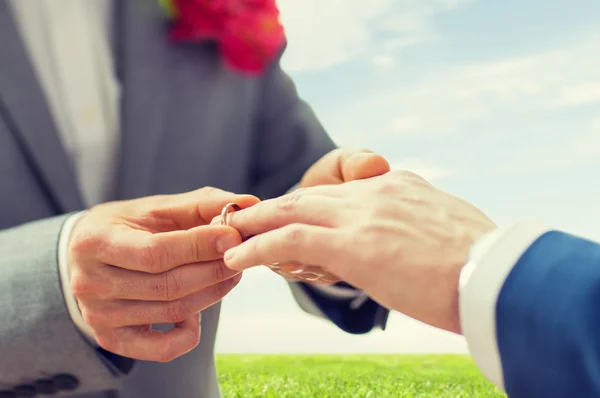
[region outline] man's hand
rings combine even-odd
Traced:
[[[417,175],[407,172],[392,172],[382,176],[340,185],[308,188],[292,194],[260,203],[248,209],[231,214],[229,224],[246,236],[257,235],[225,254],[226,266],[238,271],[260,264],[284,260],[317,265],[362,290],[383,305],[434,326],[459,333],[458,290],[459,276],[471,246],[476,239],[495,227],[487,216],[470,204],[436,188]]]
[[[324,185],[336,185],[351,181],[369,178],[381,175],[390,171],[390,166],[385,158],[366,149],[342,148],[331,151],[310,167],[303,177],[300,184],[302,188]],[[317,284],[333,284],[339,281],[339,278],[318,266],[285,262],[272,270],[290,281],[302,281]],[[311,276],[316,274],[322,276],[316,280],[306,280],[305,275]],[[302,273],[294,273],[302,268]]]
[[[258,202],[257,197],[237,195],[212,188],[203,189],[179,195],[157,196],[127,201],[106,203],[93,208],[77,222],[70,237],[68,253],[70,284],[84,319],[91,327],[100,346],[114,353],[131,358],[163,362],[172,360],[188,352],[198,344],[200,336],[200,311],[221,300],[240,280],[241,274],[225,267],[222,258],[224,251],[242,242],[238,232],[231,227],[207,225],[226,203],[234,202],[244,209]],[[165,333],[152,329],[152,324],[175,323],[175,328]]]

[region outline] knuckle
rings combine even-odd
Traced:
[[[167,291],[165,296],[167,300],[171,300],[178,299],[182,297],[183,287],[183,282],[180,277],[178,277],[174,272],[168,273],[167,284]]]
[[[100,333],[96,332],[93,336],[100,347],[108,351],[115,353],[119,353],[118,345],[117,340],[112,333]]]
[[[84,305],[80,305],[81,314],[83,319],[86,323],[86,324],[90,326],[94,329],[106,325],[108,317],[105,312],[96,310],[88,307]]]
[[[221,190],[215,187],[211,186],[205,186],[201,188],[197,191],[203,196],[213,196],[218,193],[222,192]]]
[[[101,235],[96,234],[92,233],[88,230],[81,228],[76,228],[73,233],[69,240],[69,246],[71,254],[77,257],[89,253],[93,253],[97,251],[102,248],[103,244],[103,240]]]
[[[101,283],[87,273],[75,270],[73,270],[69,281],[71,292],[78,298],[89,297],[94,296],[98,296],[106,292]]]
[[[153,288],[153,293],[156,297],[166,301],[170,301],[175,300],[181,298],[183,287],[183,281],[172,271],[170,271],[165,273],[157,275]]]
[[[216,262],[213,268],[214,273],[214,277],[216,281],[221,281],[225,279],[226,268],[225,267],[223,260],[220,260]]]
[[[421,176],[415,173],[408,170],[402,169],[400,170],[396,170],[392,171],[389,175],[393,178],[399,180],[416,182],[414,181],[425,181]]]
[[[229,281],[225,281],[214,285],[215,299],[219,300],[225,296],[233,287],[233,286]]]
[[[155,239],[148,239],[148,240],[140,244],[136,251],[137,251],[137,260],[140,266],[148,272],[153,273],[159,273],[163,271],[166,263],[166,258],[165,251],[157,244]]]
[[[199,262],[206,258],[206,254],[203,249],[202,245],[199,240],[194,240],[188,245],[189,255],[188,259],[194,259]]]
[[[305,197],[306,188],[300,188],[292,192],[283,196],[278,200],[277,204],[277,208],[283,211],[291,212],[296,210],[299,205],[303,201],[304,195]]]
[[[294,246],[301,245],[306,239],[306,232],[304,228],[301,224],[291,224],[286,227],[283,237],[286,243]]]
[[[167,363],[172,361],[177,358],[177,354],[175,350],[174,346],[171,340],[167,339],[161,348],[158,352],[158,356],[157,361],[163,363]]]
[[[406,189],[406,184],[403,178],[388,178],[380,181],[380,182],[376,190],[376,194],[382,195],[399,195],[403,193]]]
[[[181,322],[188,318],[190,314],[189,310],[187,305],[183,299],[179,299],[167,303],[165,306],[165,312],[164,316],[166,321],[172,323],[176,323]]]
[[[168,203],[167,198],[163,196],[154,196],[155,202],[153,207],[149,207],[145,210],[144,215],[146,219],[151,220],[157,220],[164,219],[165,212],[165,208]]]
[[[377,204],[371,208],[370,213],[370,220],[386,220],[395,218],[397,216],[398,208],[395,207],[393,208],[384,204]],[[363,224],[363,228],[373,228],[372,224]]]

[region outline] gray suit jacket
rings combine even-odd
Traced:
[[[67,215],[83,208],[73,170],[60,140],[6,1],[0,0],[0,389],[0,398],[53,388],[61,394],[82,397],[163,398],[219,397],[213,353],[220,306],[216,305],[202,312],[202,342],[190,353],[170,363],[164,364],[129,360],[93,347],[82,337],[70,318],[63,299],[57,266],[57,244],[60,231]],[[122,134],[118,180],[114,200],[189,191],[204,186],[215,186],[229,191],[251,193],[263,198],[281,195],[298,181],[308,167],[334,146],[308,106],[298,98],[294,85],[276,63],[261,79],[251,79],[231,73],[222,67],[214,44],[174,44],[167,41],[164,17],[155,0],[128,0],[119,2],[115,55],[123,91],[121,128]],[[375,304],[363,311],[357,324],[352,314],[340,310],[345,304],[329,302],[305,286],[294,285],[295,297],[311,297],[300,305],[307,310],[331,318],[343,329],[353,333],[364,333],[376,325],[384,326],[387,313]]]

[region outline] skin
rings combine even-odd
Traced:
[[[318,265],[339,278],[363,290],[371,297],[387,307],[396,310],[432,326],[459,333],[458,290],[459,276],[473,242],[496,226],[483,212],[467,202],[440,190],[413,173],[401,171],[335,186],[322,186],[303,189],[279,198],[262,202],[232,215],[229,224],[238,230],[242,236],[255,236],[225,253],[225,264],[234,271],[241,271],[257,265],[283,260]]]
[[[175,359],[196,347],[200,338],[200,312],[218,302],[238,284],[242,273],[224,266],[223,256],[227,249],[237,246],[243,239],[234,227],[210,224],[227,203],[236,203],[243,209],[256,205],[260,199],[249,195],[238,195],[207,186],[195,191],[176,195],[155,196],[126,201],[110,202],[94,207],[76,223],[69,240],[68,253],[70,287],[77,301],[85,322],[89,325],[99,345],[107,350],[126,357],[148,361],[167,362]],[[304,187],[326,184],[339,184],[352,179],[382,174],[389,170],[389,166],[383,157],[359,149],[334,150],[312,166],[301,180]],[[165,333],[152,329],[152,324],[173,323],[176,327]]]
[[[300,183],[300,187],[303,188],[326,185],[338,185],[343,183],[382,175],[390,171],[390,166],[385,158],[366,149],[343,149],[339,148],[330,152],[313,165],[305,174]],[[305,282],[317,285],[330,285],[339,282],[340,278],[318,265],[304,264],[297,262],[283,262],[278,269],[271,269],[289,281]],[[305,277],[315,273],[321,275],[321,279],[314,281]],[[292,273],[300,268],[304,269],[304,273],[300,274]]]

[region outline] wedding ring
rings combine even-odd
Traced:
[[[301,267],[294,270],[288,272],[289,274],[294,275],[302,274],[307,270],[303,267]]]
[[[323,275],[315,273],[307,273],[303,275],[302,274],[302,279],[303,279],[310,282],[314,282],[320,280],[323,276]]]
[[[233,211],[237,211],[242,210],[240,206],[234,203],[229,203],[223,207],[221,214],[221,225],[226,226],[228,225],[227,218],[230,209],[233,209]]]

